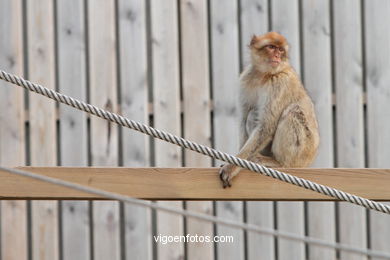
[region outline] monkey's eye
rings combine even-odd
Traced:
[[[273,50],[277,50],[281,53],[284,53],[284,51],[285,53],[284,48],[273,45],[267,45],[266,47]]]

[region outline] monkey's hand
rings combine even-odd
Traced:
[[[241,168],[232,164],[226,164],[222,166],[219,171],[220,178],[223,184],[223,188],[230,187],[231,187],[231,182],[232,178],[238,174],[241,169]]]

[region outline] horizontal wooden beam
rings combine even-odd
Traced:
[[[88,167],[82,168],[60,167],[20,167],[20,169],[96,188],[138,198],[156,200],[332,200],[332,198],[259,174],[244,170],[234,179],[231,188],[223,189],[219,180],[217,168],[100,168]],[[284,172],[360,196],[379,201],[390,201],[390,169],[317,169],[308,168],[304,169],[280,169]],[[48,200],[67,199],[88,200],[101,198],[97,196],[23,177],[0,171],[0,199],[43,199]]]

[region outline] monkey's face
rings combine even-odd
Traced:
[[[266,62],[272,67],[276,67],[279,66],[282,61],[282,58],[285,59],[285,51],[283,47],[276,45],[271,44],[264,47],[263,47],[266,53],[265,55],[267,58]]]
[[[261,36],[253,36],[252,40],[249,46],[251,50],[252,64],[262,71],[266,72],[276,72],[282,67],[281,65],[288,61],[287,50],[288,52],[288,46],[285,38],[281,35],[275,32],[271,32]]]

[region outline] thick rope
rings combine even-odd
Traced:
[[[274,236],[280,238],[297,241],[304,242],[308,244],[319,246],[327,248],[332,248],[358,254],[361,254],[377,258],[390,259],[390,255],[386,253],[367,249],[358,248],[348,245],[338,243],[334,243],[315,238],[304,236],[300,236],[292,233],[263,228],[256,225],[237,222],[230,220],[224,219],[214,216],[195,212],[186,210],[173,208],[152,202],[147,202],[142,200],[119,194],[98,189],[92,187],[86,186],[39,174],[17,169],[8,168],[0,166],[0,170],[5,172],[38,180],[53,184],[62,186],[80,191],[97,195],[106,198],[121,201],[125,203],[152,208],[170,213],[214,223],[241,229],[252,232]]]
[[[128,128],[132,129],[165,141],[208,156],[213,158],[218,159],[255,172],[301,187],[344,201],[350,202],[371,209],[384,213],[390,214],[390,206],[367,199],[326,186],[288,174],[242,159],[236,157],[226,153],[221,152],[212,148],[189,141],[185,139],[157,129],[148,126],[126,118],[111,112],[107,111],[44,87],[38,84],[33,83],[15,75],[0,70],[0,79],[4,80],[34,92],[50,98],[61,103],[65,104]]]

